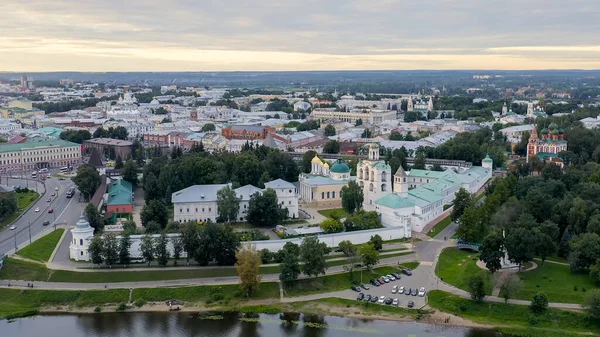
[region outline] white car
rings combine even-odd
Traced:
[[[396,280],[395,277],[394,277],[391,275],[387,275],[386,277],[391,281],[395,281]]]
[[[403,294],[405,292],[405,288],[406,287],[402,286],[398,289],[398,294]]]
[[[378,303],[384,303],[385,299],[385,296],[380,296],[378,300]]]
[[[36,209],[35,207],[35,212],[39,212],[40,210],[38,206]]]
[[[398,306],[399,302],[398,298],[394,298],[392,304],[394,306]]]
[[[396,285],[394,285],[391,290],[391,293],[396,294],[398,291],[398,286]]]
[[[55,191],[58,191],[59,189],[59,187],[55,187]]]
[[[12,225],[11,227],[10,225],[10,230],[15,230],[17,228],[16,225]]]
[[[418,291],[418,296],[423,297],[425,296],[426,291],[424,287],[421,287]]]
[[[386,276],[384,276],[382,277],[385,283],[389,283],[390,281],[390,279]]]

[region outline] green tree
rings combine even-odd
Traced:
[[[145,204],[140,214],[142,224],[145,228],[150,221],[154,221],[160,224],[161,228],[165,228],[168,222],[168,210],[166,206],[160,201],[156,200],[151,200]]]
[[[251,225],[259,227],[273,227],[281,223],[284,218],[285,213],[278,201],[275,191],[271,189],[267,189],[262,193],[256,193],[250,198],[248,207],[247,220]]]
[[[588,271],[593,264],[600,258],[600,236],[594,233],[584,233],[570,242],[570,252],[568,259],[571,270],[575,272]]]
[[[382,228],[381,221],[378,213],[374,211],[368,211],[361,210],[351,215],[347,216],[344,224],[346,231],[353,231],[371,229]]]
[[[279,279],[283,282],[288,282],[296,280],[300,274],[300,263],[299,265],[300,247],[292,242],[287,242],[283,247],[281,251],[282,259],[280,266],[280,274]]]
[[[338,243],[338,247],[342,252],[346,258],[348,263],[348,270],[352,278],[352,273],[355,265],[360,261],[360,257],[358,254],[358,248],[349,241],[345,240]]]
[[[496,287],[500,289],[502,296],[505,299],[505,303],[507,303],[509,299],[521,289],[522,285],[520,278],[516,274],[512,273],[496,273],[495,276],[495,280]]]
[[[594,289],[586,294],[584,300],[583,307],[587,315],[591,318],[595,320],[600,320],[600,290]]]
[[[535,294],[531,302],[530,307],[530,308],[534,313],[539,314],[543,313],[548,307],[548,300],[546,295],[542,292],[537,292],[539,293]]]
[[[509,259],[513,262],[519,264],[519,272],[523,263],[532,261],[536,254],[537,242],[535,237],[530,229],[524,228],[518,228],[511,231],[506,238],[506,247]]]
[[[320,226],[324,231],[326,233],[335,233],[342,232],[344,229],[344,225],[343,227],[342,223],[337,220],[328,218],[321,222]]]
[[[177,266],[178,264],[178,260],[180,259],[182,251],[183,251],[183,245],[181,236],[177,237],[177,236],[171,238],[171,242],[173,249],[173,253],[174,265]]]
[[[465,241],[472,242],[476,242],[482,239],[483,234],[485,229],[483,222],[483,218],[478,208],[473,206],[466,209],[460,218],[459,225],[456,232],[457,237]]]
[[[123,265],[123,266],[127,266],[131,263],[130,248],[132,244],[132,242],[129,234],[126,233],[121,235],[121,237],[119,241],[118,254],[119,263]]]
[[[102,217],[94,205],[90,203],[88,203],[85,209],[85,211],[86,217],[91,227],[95,229],[95,233],[101,233],[104,227],[104,222],[102,218]]]
[[[149,267],[150,265],[153,260],[155,256],[155,252],[154,241],[151,235],[150,234],[146,234],[141,238],[140,249],[141,255],[143,259],[147,262]]]
[[[324,145],[323,149],[323,153],[334,154],[336,154],[340,152],[340,144],[338,141],[334,140],[330,140]]]
[[[590,267],[589,277],[598,285],[600,285],[600,259],[597,259],[595,264]]]
[[[237,196],[235,191],[231,187],[227,186],[217,192],[217,206],[218,216],[220,220],[228,223],[236,220],[238,216],[239,210],[239,203],[241,199]]]
[[[211,123],[206,123],[208,124],[204,124],[201,129],[201,132],[204,132],[215,131],[216,129],[215,125]]]
[[[360,249],[360,253],[361,259],[364,265],[371,271],[372,267],[379,263],[380,255],[379,251],[375,249],[374,245],[372,244],[365,244],[367,245],[362,245]]]
[[[404,136],[399,132],[394,130],[390,132],[389,140],[394,141],[400,141],[404,140]]]
[[[355,126],[361,126],[363,123],[362,119],[357,119],[355,123]]]
[[[372,235],[368,243],[371,244],[372,244],[377,251],[381,251],[383,247],[383,239],[377,234],[373,236]]]
[[[350,214],[352,214],[356,211],[361,209],[364,198],[363,191],[360,187],[356,182],[352,180],[348,182],[348,185],[342,187],[341,193],[342,195],[342,206],[344,210]]]
[[[594,233],[600,235],[600,214],[595,214],[590,217],[587,226],[587,232],[592,233]]]
[[[122,174],[124,180],[129,182],[133,185],[135,186],[136,185],[138,181],[137,176],[138,175],[137,170],[137,165],[135,161],[131,159],[128,159],[125,163],[123,167]]]
[[[90,257],[92,263],[97,265],[100,266],[104,260],[104,246],[103,239],[101,235],[95,235],[92,239],[89,246],[88,247],[88,253]]]
[[[326,137],[335,136],[336,134],[336,130],[334,126],[330,124],[328,124],[324,129],[324,134]]]
[[[487,269],[492,273],[502,268],[501,267],[501,260],[504,256],[504,250],[503,250],[505,242],[504,237],[499,232],[495,231],[486,236],[480,248],[480,260],[485,262]]]
[[[541,231],[539,227],[533,229],[533,234],[537,243],[536,246],[536,254],[541,257],[542,261],[542,265],[544,264],[547,257],[555,254],[557,250],[557,243],[553,240],[551,236]]]
[[[453,202],[453,206],[454,206],[452,211],[451,216],[452,221],[457,221],[462,215],[466,209],[472,206],[473,202],[473,198],[471,194],[465,189],[461,187],[455,194],[455,198]]]
[[[186,264],[189,265],[190,258],[192,258],[200,245],[199,231],[197,225],[191,221],[180,226],[181,237],[183,249],[186,253]]]
[[[124,165],[122,158],[119,156],[117,156],[115,164],[115,169],[122,169]]]
[[[155,255],[157,259],[159,266],[164,267],[167,265],[170,257],[170,253],[167,247],[169,240],[165,232],[163,232],[160,236],[155,239]]]
[[[236,271],[240,279],[240,285],[243,291],[246,295],[248,297],[259,289],[262,277],[260,273],[261,261],[260,252],[256,250],[255,245],[249,245],[244,247],[236,253],[236,259],[237,261],[235,265]]]
[[[312,165],[312,161],[317,154],[314,150],[309,150],[304,153],[302,157],[301,164],[302,172],[306,173],[310,173],[311,171]]]
[[[92,136],[88,130],[67,130],[60,133],[59,138],[68,141],[79,144],[81,144],[86,140],[88,140],[92,138]]]
[[[105,262],[110,268],[119,261],[119,244],[116,237],[113,233],[108,233],[104,235],[103,242],[103,253]]]
[[[89,201],[100,185],[101,179],[99,174],[95,167],[88,164],[80,165],[77,171],[76,176],[72,179],[78,189],[82,194],[85,200]]]
[[[301,260],[304,264],[302,270],[304,274],[310,277],[317,276],[321,274],[325,274],[325,270],[327,269],[326,264],[325,256],[323,246],[319,242],[317,236],[311,236],[304,238],[300,247],[300,254]]]
[[[478,302],[482,301],[485,297],[485,284],[484,280],[482,276],[478,274],[478,275],[471,276],[469,279],[468,286],[468,291],[471,295],[471,299]]]

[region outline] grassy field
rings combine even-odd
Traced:
[[[332,218],[332,214],[333,215],[338,219],[344,218],[348,216],[348,214],[344,209],[340,208],[336,209],[334,209],[318,210],[318,213],[328,218]]]
[[[19,256],[33,260],[43,262],[47,262],[65,230],[61,228],[59,228],[54,231],[35,241],[33,243],[22,249],[18,253]]]
[[[476,252],[459,250],[455,248],[446,248],[441,253],[436,271],[436,275],[441,278],[447,283],[464,290],[468,290],[469,277],[479,274],[483,276],[486,281],[486,294],[491,295],[492,290],[491,273],[476,266],[478,255]]]
[[[33,191],[30,191],[26,193],[16,193],[17,203],[17,209],[15,212],[1,220],[0,221],[0,230],[9,225],[16,220],[18,216],[22,214],[23,210],[28,207],[39,198],[39,194]]]
[[[504,326],[509,325],[527,327],[530,334],[522,336],[547,336],[546,331],[551,332],[559,329],[564,330],[581,332],[600,333],[600,323],[587,318],[585,314],[578,312],[555,309],[548,309],[544,314],[536,315],[532,313],[528,306],[499,303],[476,302],[466,299],[438,290],[433,290],[428,293],[428,303],[431,307],[472,320],[479,323]]]
[[[522,281],[522,287],[515,297],[518,299],[531,300],[536,293],[542,291],[547,295],[549,302],[572,303],[582,303],[587,291],[591,290],[596,287],[594,283],[587,274],[579,273],[571,273],[569,266],[550,263],[546,262],[543,266],[538,260],[538,267],[530,271],[520,273],[519,275]]]
[[[449,214],[448,216],[443,219],[434,226],[427,234],[428,236],[433,237],[438,233],[442,231],[452,222],[451,217]]]

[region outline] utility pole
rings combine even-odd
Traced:
[[[16,230],[13,235],[14,239],[15,252],[15,254],[18,250],[16,239]]]
[[[32,243],[31,230],[31,221],[29,221],[28,229],[29,235],[30,244]]]

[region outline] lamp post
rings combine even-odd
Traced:
[[[32,243],[31,230],[31,221],[29,221],[28,230],[29,234],[29,238],[30,244]]]
[[[438,254],[436,257],[436,275],[438,290],[439,288],[439,280],[440,278],[438,274],[439,274],[439,259],[440,255]]]

